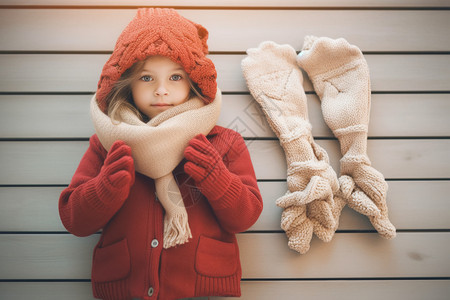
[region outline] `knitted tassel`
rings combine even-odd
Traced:
[[[192,236],[188,222],[188,217],[182,198],[180,191],[171,172],[163,177],[155,179],[155,184],[157,196],[165,210],[164,227],[164,239],[163,248],[169,248],[177,245],[186,243]]]

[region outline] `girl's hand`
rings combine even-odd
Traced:
[[[184,156],[188,161],[184,167],[185,172],[190,176],[198,183],[206,181],[214,181],[220,178],[219,174],[224,171],[229,172],[224,164],[220,155],[214,147],[203,134],[199,134],[192,139],[184,152]]]
[[[118,189],[128,185],[129,187],[134,183],[135,177],[134,161],[131,155],[131,148],[122,141],[119,140],[114,142],[109,151],[103,165],[99,175],[102,179],[107,181],[114,187]]]

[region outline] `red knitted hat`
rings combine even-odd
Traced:
[[[121,75],[136,62],[145,59],[150,56],[159,55],[167,57],[184,68],[190,78],[198,87],[208,103],[212,102],[216,95],[217,85],[216,81],[217,75],[214,64],[206,56],[208,49],[207,43],[208,31],[203,27],[181,16],[174,9],[152,8],[143,8],[138,10],[136,15],[120,35],[116,43],[115,48],[111,56],[104,66],[99,82],[96,96],[101,110],[105,112],[109,103],[105,103],[105,98]]]

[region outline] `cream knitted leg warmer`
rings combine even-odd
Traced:
[[[302,85],[303,79],[302,74],[296,63],[296,51],[288,45],[278,45],[272,42],[265,42],[258,48],[247,50],[248,56],[242,62],[243,73],[250,91],[261,107],[272,129],[279,139],[285,153],[288,167],[287,174],[288,192],[276,201],[277,205],[284,209],[281,220],[281,225],[289,240],[288,244],[290,248],[301,253],[306,253],[309,249],[313,231],[321,239],[327,241],[331,240],[337,226],[334,214],[334,202],[333,195],[339,188],[336,174],[330,166],[326,152],[314,142],[308,117],[306,97]]]
[[[359,48],[351,45],[344,39],[319,38],[308,36],[305,40],[302,52],[298,55],[297,62],[308,74],[320,99],[325,121],[339,141],[343,156],[341,160],[340,195],[346,199],[349,206],[355,210],[369,217],[371,222],[380,235],[388,239],[396,236],[395,228],[389,220],[386,202],[386,195],[388,186],[382,174],[372,167],[367,154],[367,137],[370,109],[370,83],[368,66]]]

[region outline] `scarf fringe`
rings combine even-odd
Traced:
[[[164,242],[163,246],[165,249],[186,243],[192,236],[190,228],[188,222],[188,216],[186,210],[182,211],[179,211],[170,215],[168,214],[165,215],[164,224]]]

